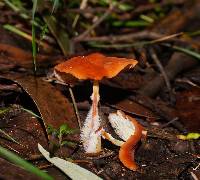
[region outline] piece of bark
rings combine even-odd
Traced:
[[[0,67],[0,71],[1,70],[5,71],[16,67],[30,68],[29,69],[33,67],[33,60],[32,53],[21,48],[8,44],[0,43],[0,65],[4,67]],[[50,56],[38,54],[37,57],[37,66],[41,68],[50,67],[48,66],[53,66],[58,63],[62,61],[63,58],[60,56]]]
[[[173,80],[180,72],[187,70],[198,65],[198,61],[193,58],[186,55],[182,53],[177,52],[173,54],[168,64],[165,68],[165,72],[169,80]],[[143,95],[145,95],[149,97],[155,97],[160,90],[165,86],[165,82],[163,76],[160,74],[159,74],[151,81],[150,81],[141,88],[138,92]]]

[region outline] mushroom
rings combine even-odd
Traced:
[[[70,75],[81,80],[85,80],[88,79],[93,80],[93,92],[91,96],[92,104],[85,121],[83,126],[81,130],[81,140],[83,144],[84,149],[87,153],[91,153],[93,154],[101,152],[101,132],[102,128],[100,126],[101,120],[98,113],[98,103],[100,99],[99,90],[99,82],[103,77],[111,78],[115,76],[122,70],[127,67],[134,67],[137,63],[137,61],[133,59],[120,58],[114,57],[107,57],[99,53],[94,53],[87,56],[80,56],[74,57],[62,63],[55,66],[55,74],[58,79],[63,80],[59,74],[65,73]]]
[[[107,139],[113,143],[118,146],[120,146],[119,154],[119,158],[121,162],[122,162],[124,166],[134,171],[137,170],[137,166],[134,160],[134,152],[137,144],[140,140],[142,137],[143,133],[145,133],[146,132],[142,130],[145,129],[133,118],[129,116],[124,114],[122,111],[118,110],[117,113],[111,113],[108,118],[111,125],[114,129],[116,133],[124,142],[117,140],[114,138],[108,133],[104,131],[103,134],[102,132],[103,137]]]

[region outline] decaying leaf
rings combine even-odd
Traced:
[[[3,78],[14,81],[16,83],[27,93],[35,104],[39,112],[43,122],[42,122],[45,126],[47,132],[47,129],[50,124],[53,128],[58,129],[61,125],[66,124],[71,128],[76,129],[78,129],[78,125],[74,111],[73,107],[65,96],[53,86],[39,77],[21,75],[13,73],[14,74],[8,74],[3,76],[2,79]],[[62,151],[66,156],[70,154],[74,148],[65,148],[65,152],[64,150]],[[76,134],[70,134],[70,140],[74,141],[78,141],[78,135]],[[55,141],[56,141],[55,144],[58,144],[58,141],[53,139],[53,135],[48,135],[48,137],[50,142]],[[29,110],[33,110],[31,109],[29,108]]]
[[[39,150],[47,160],[53,164],[61,170],[71,178],[71,179],[76,180],[81,180],[79,179],[86,180],[100,180],[102,179],[91,172],[73,163],[57,157],[50,158],[49,156],[49,152],[44,149],[40,144],[38,144],[38,148]]]
[[[42,78],[36,78],[32,76],[27,76],[15,74],[13,74],[10,76],[8,75],[4,77],[8,79],[14,81],[21,86],[26,93],[30,96],[36,105],[40,113],[44,123],[47,129],[47,125],[51,125],[55,128],[59,128],[62,124],[66,123],[72,128],[77,128],[78,126],[72,105],[69,102],[66,97],[65,97],[53,86],[47,82],[43,81]]]

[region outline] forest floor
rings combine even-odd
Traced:
[[[46,22],[49,29],[41,42],[36,57],[37,72],[33,72],[33,68],[30,17],[28,20],[23,18],[24,11],[15,11],[4,1],[0,3],[0,110],[0,145],[17,154],[47,172],[56,179],[67,179],[64,174],[43,158],[36,145],[39,143],[53,154],[62,158],[66,158],[91,171],[104,179],[200,179],[200,173],[200,139],[193,139],[181,140],[176,136],[200,132],[200,60],[200,32],[200,4],[199,0],[187,2],[183,0],[169,2],[164,0],[156,2],[136,1],[132,10],[123,11],[118,4],[106,6],[89,3],[82,11],[79,7],[68,6],[64,3],[64,7],[58,7],[54,15],[57,22],[51,21],[52,16],[46,15],[45,10],[51,9],[48,4],[44,7],[38,8],[36,15]],[[58,138],[52,132],[58,131],[63,124],[67,124],[70,128],[79,129],[77,119],[69,89],[73,90],[82,126],[91,104],[92,84],[89,80],[79,82],[72,87],[57,83],[51,76],[55,65],[77,55],[86,55],[93,52],[99,52],[109,56],[133,58],[138,60],[138,65],[131,69],[119,73],[114,79],[103,79],[100,83],[100,115],[103,120],[104,126],[111,134],[115,134],[108,121],[108,114],[120,110],[135,119],[147,129],[147,137],[138,144],[135,153],[135,160],[139,167],[138,171],[132,171],[123,166],[118,157],[119,148],[102,139],[103,150],[99,155],[92,157],[85,155],[78,133],[63,136],[63,141],[73,142],[73,146],[61,145]],[[0,179],[39,179],[38,177],[13,164],[1,155],[0,160],[1,173]],[[80,13],[76,28],[72,28],[73,18]],[[17,27],[27,35],[16,34],[16,30],[12,31],[9,27]],[[36,25],[36,39],[39,40],[41,33]],[[139,20],[131,21],[140,17],[146,18],[148,22]],[[32,8],[32,4],[24,3],[27,10]],[[119,1],[125,6],[128,2],[132,6],[132,1]],[[61,13],[62,9],[67,10],[66,16]]]

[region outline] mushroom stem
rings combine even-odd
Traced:
[[[95,80],[93,84],[93,92],[91,97],[92,103],[92,107],[93,111],[92,114],[92,118],[94,118],[97,114],[98,116],[98,103],[100,99],[99,92],[99,82]]]
[[[100,99],[99,94],[99,85],[98,81],[94,81],[93,86],[93,92],[91,96],[92,104],[92,105],[86,118],[84,125],[82,129],[81,135],[81,139],[83,143],[84,149],[86,152],[87,153],[92,154],[99,153],[101,150],[101,133],[100,122],[100,118],[98,112],[98,103]]]

